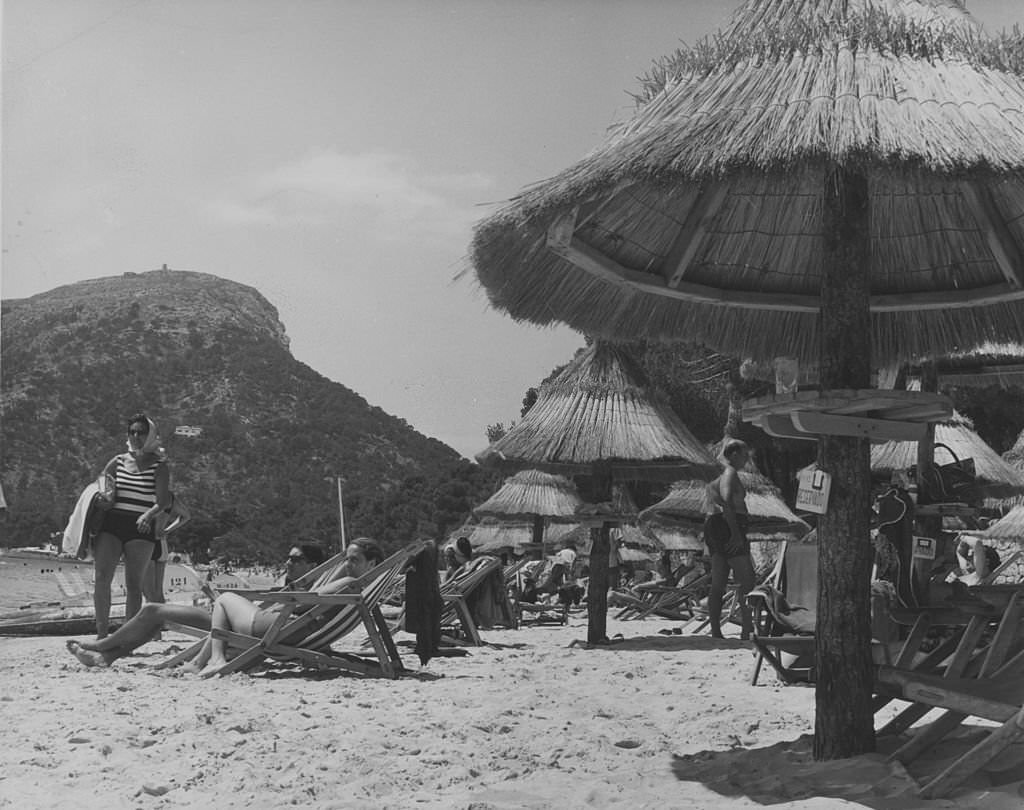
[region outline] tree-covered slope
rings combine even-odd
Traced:
[[[461,522],[470,508],[491,492],[495,477],[462,460],[454,450],[372,405],[345,386],[329,380],[293,358],[276,310],[255,289],[206,274],[175,271],[154,271],[77,283],[26,299],[2,303],[2,455],[0,471],[10,510],[3,527],[5,545],[36,544],[63,526],[77,496],[106,460],[123,449],[126,418],[141,409],[157,420],[171,458],[173,485],[195,515],[181,539],[194,551],[270,560],[296,539],[334,541],[338,534],[334,476],[343,477],[349,535],[370,534],[391,547],[417,534],[436,535]],[[199,437],[174,437],[175,426],[201,426]]]

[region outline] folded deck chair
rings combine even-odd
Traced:
[[[750,638],[758,653],[751,683],[756,685],[763,661],[768,661],[783,683],[813,682],[815,678],[814,666],[817,589],[818,546],[813,543],[787,542],[783,545],[777,566],[767,581],[750,592],[746,598],[753,615],[754,632]]]
[[[482,646],[483,642],[473,615],[471,603],[480,587],[502,567],[500,559],[488,556],[473,559],[467,564],[451,579],[441,584],[440,590],[444,606],[441,616],[442,629],[453,630],[456,637],[461,637],[474,646]],[[506,590],[502,585],[501,592],[494,597],[501,603],[496,605],[507,618],[509,624],[515,625],[514,612]]]
[[[635,588],[628,592],[616,591],[616,597],[627,603],[614,617],[621,620],[642,619],[653,615],[677,621],[689,621],[694,618],[699,601],[706,595],[710,584],[710,574],[702,574],[684,585],[677,586],[649,584]]]
[[[407,565],[423,548],[426,541],[407,546],[347,585],[344,591],[326,594],[309,591],[234,591],[268,608],[278,608],[280,612],[276,620],[261,637],[231,631],[213,630],[215,636],[226,641],[233,656],[220,674],[250,669],[268,658],[281,661],[295,661],[310,667],[339,669],[363,675],[397,677],[404,669],[387,625],[380,611],[380,600],[393,589],[395,582],[404,576]],[[330,647],[359,627],[365,628],[377,657],[333,651]],[[331,582],[343,562],[339,555],[308,573],[304,579],[319,588]],[[161,668],[183,663],[196,655],[204,642],[197,644],[161,664]]]
[[[1012,596],[999,618],[997,629],[988,642],[979,646],[973,654],[968,654],[975,641],[959,644],[960,662],[954,661],[945,673],[922,672],[920,667],[910,669],[896,665],[879,667],[876,676],[876,691],[885,696],[894,696],[926,711],[935,708],[946,710],[934,721],[921,729],[890,756],[905,765],[936,744],[971,716],[998,724],[985,728],[981,740],[937,774],[930,776],[919,792],[923,798],[940,798],[945,796],[1014,742],[1024,739],[1024,643],[1021,626],[1024,615],[1023,593]]]

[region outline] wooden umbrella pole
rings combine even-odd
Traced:
[[[873,674],[870,647],[870,576],[873,549],[869,539],[870,486],[869,439],[856,437],[823,436],[819,441],[818,464],[833,477],[830,501],[818,524],[819,550],[819,587],[817,608],[816,657],[817,674],[814,755],[817,760],[843,758],[875,751],[872,705]],[[864,170],[829,164],[824,173],[823,227],[825,254],[822,281],[820,324],[822,389],[860,389],[870,387],[871,355],[870,318],[870,205],[868,177]]]
[[[607,631],[607,595],[609,580],[610,523],[605,521],[598,527],[591,527],[591,548],[589,564],[588,597],[588,628],[587,641],[591,644],[602,644],[608,642]],[[612,496],[610,469],[603,465],[594,470],[592,496],[595,502],[610,501]]]

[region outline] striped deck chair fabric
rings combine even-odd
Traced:
[[[261,638],[233,631],[211,631],[218,637],[227,641],[230,649],[237,652],[220,674],[249,669],[267,658],[284,661],[297,661],[308,666],[347,670],[358,674],[397,677],[404,669],[388,628],[380,611],[380,602],[404,575],[407,564],[424,548],[425,542],[417,542],[399,551],[348,585],[345,591],[327,594],[303,591],[238,591],[241,595],[261,603],[262,607],[279,609],[279,616]],[[375,660],[367,656],[333,651],[329,647],[361,626],[365,628],[376,655]],[[334,579],[343,561],[334,557],[302,578],[321,588]],[[189,660],[198,652],[201,643],[160,665],[169,666]]]

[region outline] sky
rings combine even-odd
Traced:
[[[168,267],[212,274],[253,286],[277,308],[297,359],[469,458],[487,447],[486,425],[518,419],[522,396],[583,344],[582,336],[564,327],[543,329],[515,322],[491,307],[466,267],[473,225],[521,189],[568,166],[599,143],[608,127],[631,117],[638,80],[657,59],[726,25],[739,0],[2,0],[2,255],[0,297],[23,298],[77,281]],[[968,8],[993,33],[1024,21],[1020,0],[969,0]]]

